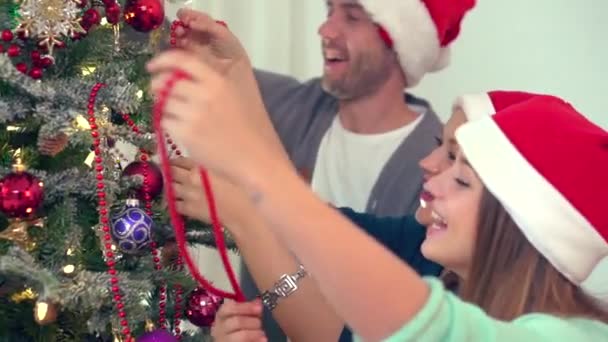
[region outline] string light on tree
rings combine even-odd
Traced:
[[[58,306],[55,304],[47,301],[41,300],[36,303],[34,310],[34,318],[36,322],[40,325],[48,325],[53,323],[56,321],[58,313]]]

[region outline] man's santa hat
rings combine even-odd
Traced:
[[[586,287],[585,281],[597,274],[608,271],[608,218],[605,212],[608,201],[608,132],[589,121],[569,104],[558,98],[546,95],[537,95],[524,102],[510,106],[492,116],[487,116],[463,125],[456,133],[456,137],[467,160],[475,170],[487,188],[502,204],[531,243],[558,271],[575,284],[580,285],[594,295],[603,296],[608,294],[608,282],[597,282],[594,288]]]
[[[400,63],[406,77],[408,87],[414,87],[426,73],[441,70],[449,64],[449,46],[457,37],[460,31],[461,22],[467,12],[475,6],[475,0],[358,0],[359,2],[381,28],[380,32],[387,44],[395,50],[399,57]]]

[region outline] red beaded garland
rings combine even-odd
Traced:
[[[152,208],[152,203],[149,186],[148,172],[144,169],[143,175],[144,179],[143,183],[144,201],[144,205],[146,213],[151,216],[153,215]],[[162,265],[159,258],[155,256],[158,255],[158,245],[155,241],[150,244],[151,252],[153,256],[154,268],[158,271],[162,270]],[[122,115],[124,120],[134,133],[139,134],[142,132],[132,119],[129,114],[123,113]],[[165,307],[166,300],[166,296],[161,295],[166,292],[166,285],[161,283],[159,290],[161,294],[159,297],[159,308]],[[166,329],[166,318],[164,310],[159,310],[159,319],[158,323],[160,329]],[[149,160],[147,152],[143,149],[141,149],[140,161],[145,161]]]
[[[192,275],[204,288],[215,295],[244,302],[245,298],[241,290],[229,261],[220,223],[215,206],[214,198],[208,176],[205,170],[201,168],[200,173],[201,179],[206,196],[207,196],[213,225],[213,229],[216,240],[218,250],[234,292],[234,294],[224,291],[215,287],[204,278],[199,272],[190,256],[188,254],[185,244],[185,230],[184,223],[175,206],[175,195],[170,185],[172,177],[168,163],[169,157],[166,146],[159,136],[162,132],[162,128],[160,122],[167,95],[176,82],[187,77],[184,72],[176,71],[165,85],[165,89],[155,103],[153,116],[155,129],[159,143],[160,153],[162,161],[161,165],[166,178],[167,186],[167,194],[170,214],[176,235],[179,251],[184,253],[185,260]],[[171,46],[177,45],[177,39],[176,28],[181,27],[187,28],[181,21],[174,21],[171,26]],[[223,22],[217,21],[219,25],[228,26]],[[178,147],[172,144],[171,149],[174,150]],[[166,134],[164,138],[169,138]]]
[[[97,176],[97,188],[101,190],[98,193],[98,204],[99,220],[103,225],[104,234],[103,239],[109,242],[111,238],[107,224],[109,220],[105,199],[104,184],[102,157],[99,155],[95,160]],[[106,259],[106,264],[108,267],[108,272],[111,276],[110,281],[115,303],[119,316],[121,312],[126,318],[126,314],[123,310],[124,306],[120,293],[119,280],[115,275],[116,273],[114,255],[112,249],[112,244],[106,243],[104,244]],[[88,119],[91,124],[91,135],[94,141],[93,144],[95,149],[99,149],[100,141],[98,138],[99,134],[97,128],[95,114],[95,103],[99,90],[107,85],[98,82],[92,89],[89,96],[87,110],[88,108]],[[128,320],[122,317],[120,324],[125,328],[121,331],[128,342],[132,340],[131,332],[128,326]]]

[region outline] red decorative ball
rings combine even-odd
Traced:
[[[52,57],[47,56],[42,58],[41,57],[40,63],[41,61],[41,65],[43,68],[47,68],[53,65],[54,61]]]
[[[115,2],[108,5],[107,4],[106,11],[106,18],[108,22],[109,23],[114,25],[119,23],[121,14],[121,8],[119,4]]]
[[[44,193],[43,190],[43,183],[38,179],[29,173],[22,171],[17,172],[12,172],[8,174],[0,180],[0,211],[12,218],[26,218],[33,214],[41,205]]]
[[[213,323],[215,319],[215,316],[220,307],[223,302],[223,298],[211,294],[202,288],[197,288],[192,291],[188,298],[185,315],[191,323],[199,327],[210,327]]]
[[[100,24],[101,20],[101,16],[97,10],[93,8],[89,8],[91,9],[86,10],[83,15],[82,18],[82,27],[87,31],[88,31],[95,25],[96,25]]]
[[[31,53],[31,57],[32,61],[34,61],[35,62],[40,60],[41,58],[41,53],[38,51],[32,51]]]
[[[149,32],[158,28],[162,25],[165,17],[164,8],[161,0],[128,0],[125,6],[124,13],[123,15],[126,23],[133,27],[136,31],[143,32]]]
[[[17,45],[13,44],[12,46],[11,44],[7,50],[7,53],[9,57],[18,57],[21,51],[20,47]]]
[[[15,68],[20,72],[25,74],[26,72],[27,74],[28,67],[26,63],[20,62],[15,65]]]
[[[14,36],[11,30],[7,29],[4,29],[1,34],[1,38],[4,42],[8,42],[12,41]]]
[[[42,78],[42,69],[38,67],[35,67],[31,69],[29,73],[29,76],[34,79],[38,79]]]
[[[163,187],[163,177],[160,168],[152,162],[137,161],[131,163],[123,170],[122,175],[123,177],[128,176],[139,176],[144,180],[144,173],[147,173],[147,178],[149,183],[147,187],[151,200],[161,194]],[[145,198],[144,184],[134,189],[138,198],[143,201]]]

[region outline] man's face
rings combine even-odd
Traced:
[[[374,92],[389,78],[392,72],[399,69],[395,67],[396,60],[394,52],[388,48],[378,33],[378,27],[363,8],[356,0],[327,0],[327,20],[319,27],[319,34],[322,39],[322,48],[324,60],[324,68],[322,85],[326,91],[341,100],[348,100],[364,96]]]

